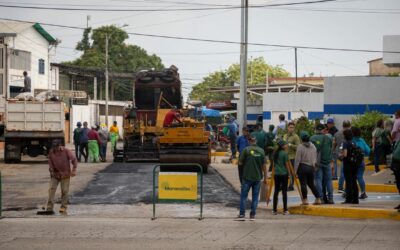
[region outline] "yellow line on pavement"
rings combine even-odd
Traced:
[[[400,220],[400,214],[397,210],[387,209],[382,209],[347,207],[325,206],[314,206],[311,205],[307,206],[301,206],[289,207],[289,212],[293,214],[311,215],[318,216],[322,216],[342,218],[348,218],[371,219],[385,219]]]
[[[398,191],[396,187],[396,185],[386,184],[366,184],[366,192],[370,192],[387,193],[398,193]],[[337,181],[333,181],[333,188],[337,190],[338,188],[338,183]]]

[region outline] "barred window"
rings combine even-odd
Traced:
[[[31,53],[27,51],[17,50],[11,50],[10,61],[10,68],[13,69],[28,71],[32,70],[31,69]]]
[[[45,74],[45,65],[44,61],[45,63],[44,59],[39,59],[38,68],[39,66],[39,74]]]

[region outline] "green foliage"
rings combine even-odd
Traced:
[[[189,97],[192,100],[200,100],[204,103],[211,101],[229,100],[233,98],[232,94],[224,93],[210,93],[209,90],[210,87],[216,87],[233,86],[235,82],[240,82],[240,64],[231,64],[227,69],[219,71],[214,72],[207,76],[203,78],[203,81],[193,87]],[[273,66],[266,63],[263,57],[258,57],[249,61],[247,65],[247,79],[248,85],[253,85],[266,83],[265,82],[266,73],[268,72],[269,77],[286,77],[290,74],[279,65]],[[249,100],[250,99],[256,99],[260,97],[256,97],[250,96]]]
[[[303,131],[307,131],[310,135],[310,136],[314,134],[316,124],[319,123],[319,120],[309,120],[306,116],[302,116],[294,121],[296,125],[295,127],[295,131],[300,137],[300,133]]]
[[[73,61],[63,63],[67,64],[91,68],[105,68],[105,54],[106,36],[108,36],[108,41],[109,47],[108,51],[109,57],[109,71],[118,72],[132,72],[144,69],[154,68],[155,69],[163,69],[164,67],[161,58],[160,58],[154,54],[150,55],[142,48],[138,46],[129,44],[125,42],[129,37],[125,31],[113,25],[109,26],[103,26],[93,30],[91,28],[85,29],[82,39],[76,46],[77,50],[83,51],[81,57]],[[130,100],[132,97],[132,83],[128,81],[123,81],[119,79],[111,79],[110,81],[113,89],[115,89],[114,97],[118,97],[118,100]]]
[[[377,111],[369,111],[362,115],[356,115],[352,120],[352,126],[355,127],[359,127],[361,130],[361,136],[371,147],[372,133],[376,125],[376,122],[381,119],[385,120],[389,119],[389,117]]]

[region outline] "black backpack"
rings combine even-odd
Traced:
[[[362,149],[358,146],[353,143],[351,145],[351,149],[348,156],[348,159],[351,164],[353,164],[358,167],[359,166],[362,164],[364,158],[364,154]]]

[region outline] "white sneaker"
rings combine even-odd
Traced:
[[[288,211],[284,211],[283,215],[289,215],[291,213]]]
[[[278,214],[277,211],[272,211],[272,215],[277,215]]]

